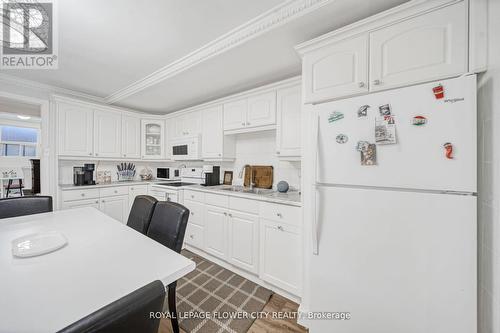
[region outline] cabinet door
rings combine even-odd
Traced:
[[[296,295],[301,295],[302,255],[299,228],[286,225],[270,221],[271,220],[261,219],[260,256],[260,278],[267,282],[277,286]]]
[[[366,33],[354,38],[350,38],[311,52],[305,55],[303,61],[303,70],[304,98],[306,103],[314,103],[345,96],[353,95],[368,92],[368,37]]]
[[[126,115],[122,115],[122,147],[121,151],[124,158],[134,158],[139,159],[141,155],[141,148],[140,144],[141,140],[141,128],[140,119],[137,117]]]
[[[93,110],[89,108],[82,106],[66,103],[57,103],[58,113],[59,147],[59,155],[80,156],[93,156]]]
[[[83,208],[84,207],[92,207],[98,209],[99,209],[99,199],[88,199],[84,200],[79,200],[75,201],[63,202],[62,207],[62,209]]]
[[[99,110],[94,110],[94,153],[96,157],[121,157],[121,144],[122,146],[121,137],[121,114],[118,112]]]
[[[202,111],[202,158],[218,158],[222,157],[223,153],[224,136],[223,133],[223,108],[222,105],[216,106]]]
[[[148,195],[148,186],[146,185],[135,185],[129,187],[129,200],[128,198],[129,204],[129,208],[131,208],[136,197],[140,195]]]
[[[274,125],[276,122],[276,91],[271,92],[255,96],[248,98],[248,105],[246,125],[248,127],[253,127],[269,125]]]
[[[125,224],[128,218],[128,196],[116,196],[114,197],[109,197],[101,198],[99,208],[102,212],[120,222]]]
[[[188,222],[185,234],[184,242],[188,245],[190,245],[200,249],[204,249],[204,228],[193,224]]]
[[[296,86],[294,87],[278,90],[277,95],[277,124],[276,133],[277,137],[276,141],[277,149],[277,155],[280,157],[301,157],[301,115],[302,105],[301,86]]]
[[[173,118],[175,130],[174,131],[174,137],[195,136],[201,133],[201,114],[198,110],[194,112],[191,112],[177,116],[177,117]]]
[[[225,209],[207,205],[205,207],[205,225],[204,229],[205,251],[213,255],[222,259],[227,259],[227,212]]]
[[[165,121],[166,133],[165,154],[166,159],[170,160],[172,159],[171,142],[175,137],[176,133],[176,119],[174,118],[170,118]]]
[[[229,261],[234,265],[253,273],[258,273],[258,216],[234,211],[229,211],[228,233],[229,249],[228,248]]]
[[[142,126],[142,159],[164,159],[164,146],[165,142],[164,137],[164,122],[160,120],[141,120]]]
[[[436,80],[461,74],[467,72],[467,29],[466,2],[461,2],[433,12],[413,18],[376,31],[370,34],[370,90],[378,90],[428,81]]]
[[[231,130],[244,128],[246,126],[247,106],[247,100],[245,99],[236,101],[223,104],[224,112],[223,116],[224,120],[224,130]]]

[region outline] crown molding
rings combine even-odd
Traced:
[[[61,94],[84,99],[89,100],[94,102],[105,103],[104,98],[69,89],[51,85],[17,77],[15,76],[3,73],[0,73],[0,83],[8,84],[34,89],[40,91],[46,92],[49,94]]]
[[[124,99],[143,90],[159,83],[191,68],[196,65],[234,48],[271,30],[293,20],[335,1],[336,0],[288,0],[234,29],[194,51],[120,90],[104,98],[107,103],[111,104]]]

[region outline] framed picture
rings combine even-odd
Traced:
[[[224,179],[223,184],[226,185],[232,185],[233,175],[233,171],[225,171],[224,174]]]

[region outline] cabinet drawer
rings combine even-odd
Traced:
[[[203,203],[204,201],[205,193],[196,191],[189,190],[185,190],[184,195],[184,199],[186,200],[195,201]]]
[[[185,206],[190,210],[189,223],[195,224],[199,226],[203,226],[204,225],[204,221],[203,217],[204,213],[204,206],[202,203],[189,200],[184,200],[184,206]]]
[[[249,213],[257,215],[259,211],[259,201],[230,196],[229,199],[229,207],[230,209]]]
[[[126,186],[116,186],[118,187],[101,188],[100,191],[100,196],[102,197],[113,196],[124,195],[128,195],[128,187]]]
[[[297,226],[301,226],[302,213],[300,207],[289,206],[285,205],[264,202],[260,202],[260,216],[263,218],[274,221],[288,224]]]
[[[204,240],[203,238],[204,232],[202,227],[189,223],[188,224],[186,229],[186,233],[185,240],[186,244],[202,249],[204,246]]]
[[[135,193],[147,194],[148,192],[148,185],[132,185],[134,186],[129,186],[129,193]],[[140,194],[136,194],[138,195]]]
[[[224,195],[209,193],[205,193],[205,203],[208,205],[223,207],[227,208],[229,204],[228,197],[229,196]]]
[[[70,201],[86,199],[99,198],[99,189],[84,189],[80,190],[76,190],[64,191],[62,193],[62,200],[63,202]]]

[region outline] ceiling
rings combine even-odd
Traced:
[[[300,59],[293,48],[297,44],[402,3],[407,0],[205,0],[150,0],[146,2],[126,0],[59,0],[59,70],[10,70],[2,72],[22,78],[101,97],[109,103],[155,113],[166,113],[275,81],[300,74]]]

